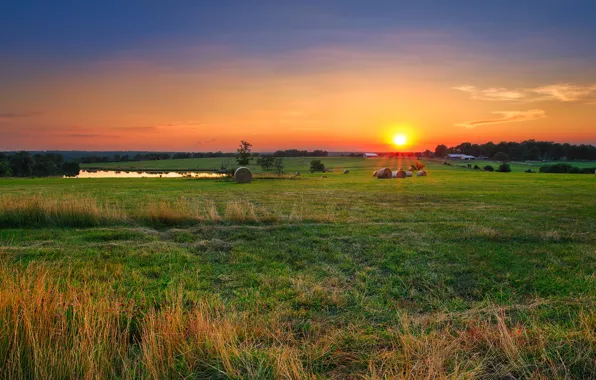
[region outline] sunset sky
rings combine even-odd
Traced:
[[[252,142],[255,152],[292,148],[338,151],[389,151],[395,133],[407,136],[406,150],[434,149],[437,144],[533,139],[596,144],[596,2],[592,1],[298,1],[21,1],[0,4],[0,150],[33,149],[95,150],[233,151],[241,138]]]

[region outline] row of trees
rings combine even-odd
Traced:
[[[238,155],[238,152],[226,152],[219,151],[215,152],[189,152],[167,153],[156,152],[154,153],[138,153],[135,155],[124,154],[104,155],[94,155],[84,156],[76,160],[78,163],[95,163],[118,162],[140,161],[153,160],[186,159],[195,158],[211,158],[234,157]],[[323,150],[305,151],[307,150],[288,149],[290,150],[279,150],[271,154],[276,157],[319,157],[328,156],[328,152]],[[258,157],[262,154],[257,153],[253,153],[249,151],[248,158]]]
[[[0,153],[0,177],[37,177],[60,176],[64,175],[69,176],[75,176],[79,174],[80,168],[78,163],[74,162],[65,162],[64,157],[60,154],[53,153],[32,155],[26,151],[23,151],[10,155],[4,153]]]
[[[596,146],[584,144],[576,145],[565,143],[564,144],[546,141],[527,140],[522,142],[501,142],[497,144],[490,142],[483,144],[474,144],[467,142],[462,143],[456,146],[448,147],[442,144],[437,146],[434,153],[434,157],[444,157],[448,154],[453,154],[457,153],[470,155],[478,157],[483,156],[492,158],[499,153],[504,153],[512,160],[596,160]],[[424,155],[429,155],[430,151],[426,151]]]

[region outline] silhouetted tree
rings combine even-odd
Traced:
[[[22,151],[10,157],[10,165],[14,176],[21,177],[25,177],[32,176],[33,172],[33,166],[35,165],[35,161],[28,152]]]
[[[239,165],[247,165],[250,163],[251,157],[251,152],[252,144],[251,144],[244,140],[241,140],[241,142],[238,149],[237,150],[236,159]]]
[[[80,167],[79,163],[75,162],[65,162],[62,167],[65,176],[69,177],[73,177],[78,175],[80,171]]]
[[[275,161],[275,157],[271,155],[267,155],[265,156],[261,156],[261,157],[257,159],[257,163],[261,166],[263,170],[267,170],[271,169],[274,165]]]
[[[279,157],[277,159],[276,157],[274,163],[275,171],[279,177],[284,171],[284,163],[283,158]]]
[[[446,146],[442,144],[440,145],[439,145],[435,148],[435,152],[434,153],[436,157],[445,157],[447,154],[447,146]]]
[[[503,152],[497,152],[493,157],[494,160],[505,162],[509,162],[510,160],[510,158],[508,154]]]

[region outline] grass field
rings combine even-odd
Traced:
[[[379,181],[370,175],[378,166],[407,167],[410,161],[323,158],[331,173],[308,174],[308,159],[286,159],[286,173],[302,172],[297,178],[259,179],[245,186],[221,179],[0,179],[0,378],[569,378],[593,378],[596,371],[596,178],[592,175],[543,174],[491,173],[426,161],[429,176]],[[135,169],[207,169],[220,166],[221,159],[137,162]]]
[[[227,162],[230,167],[237,165],[233,157],[225,157],[223,158],[210,158],[140,161],[118,162],[91,164],[83,164],[81,168],[102,168],[108,170],[205,170],[218,170],[222,164]],[[337,170],[366,168],[371,169],[385,162],[394,164],[394,171],[399,167],[409,165],[410,159],[404,159],[403,163],[395,159],[366,159],[343,157],[322,157],[322,161],[329,167]],[[540,166],[563,162],[580,168],[589,167],[596,167],[596,162],[576,161],[552,161],[546,162],[532,161],[530,162],[512,162],[511,166],[514,171],[523,171],[530,168],[535,171],[539,170]],[[299,172],[303,173],[308,171],[312,157],[302,157],[300,158],[285,158],[286,166],[284,170],[288,173]],[[499,163],[495,161],[479,160],[468,161],[456,160],[447,160],[454,166],[478,165],[482,168],[487,165],[491,165],[497,168]],[[249,167],[256,173],[263,172],[254,159]],[[433,161],[440,164],[446,160],[437,159]]]

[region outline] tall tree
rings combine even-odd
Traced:
[[[445,157],[447,153],[447,146],[442,144],[439,144],[435,149],[435,156],[438,157]]]
[[[14,176],[25,177],[32,176],[33,172],[33,168],[35,164],[35,161],[28,152],[22,151],[10,157],[10,165]]]
[[[241,142],[238,149],[237,150],[236,159],[239,165],[247,165],[250,163],[251,157],[251,152],[252,144],[251,144],[244,140],[241,140]]]

